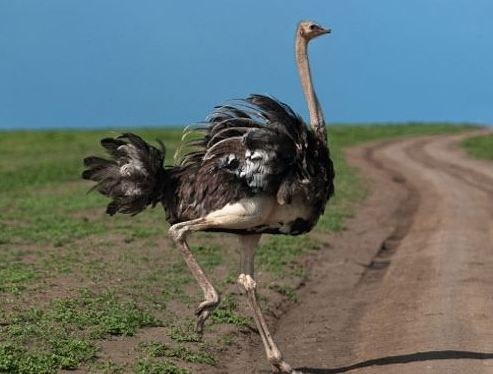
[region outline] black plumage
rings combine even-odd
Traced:
[[[334,169],[325,143],[316,137],[313,131],[287,105],[267,96],[253,95],[246,99],[216,107],[205,124],[200,125],[197,130],[206,131],[202,137],[183,144],[190,149],[176,166],[165,168],[163,164],[164,148],[158,149],[148,144],[136,135],[128,133],[115,139],[107,138],[100,142],[113,159],[107,160],[97,157],[88,157],[83,161],[88,168],[83,174],[83,178],[99,182],[94,188],[113,199],[108,205],[107,212],[112,215],[117,212],[135,214],[141,211],[147,206],[161,202],[166,210],[167,219],[171,224],[203,217],[209,213],[246,197],[262,194],[275,196],[279,204],[290,204],[294,196],[299,196],[313,209],[312,220],[304,225],[305,229],[294,232],[280,232],[277,227],[254,227],[251,231],[275,233],[301,233],[311,229],[324,210],[326,202],[333,193]],[[294,222],[299,217],[292,217]]]
[[[334,170],[326,145],[316,138],[312,130],[286,105],[270,97],[259,95],[252,95],[248,99],[217,107],[209,117],[205,135],[199,140],[192,140],[191,145],[196,149],[183,157],[181,164],[172,172],[177,178],[176,208],[172,223],[204,216],[207,212],[219,209],[225,205],[255,194],[264,194],[275,195],[280,204],[290,203],[293,196],[300,194],[309,204],[314,206],[314,220],[322,213],[326,202],[333,193]]]
[[[163,200],[167,192],[168,180],[168,175],[163,168],[165,152],[164,146],[161,142],[161,149],[151,146],[138,136],[131,133],[126,133],[116,138],[105,138],[101,140],[101,144],[110,156],[110,160],[94,156],[84,158],[84,164],[87,168],[82,174],[82,178],[98,182],[93,188],[112,199],[108,205],[106,212],[111,215],[118,212],[135,215],[143,210],[149,205],[155,205]]]

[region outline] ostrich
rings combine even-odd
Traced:
[[[187,235],[197,231],[210,231],[238,234],[240,246],[240,271],[238,282],[246,294],[269,361],[275,372],[292,373],[292,369],[284,360],[270,333],[256,298],[256,283],[254,279],[254,254],[262,233],[296,235],[310,231],[324,211],[326,203],[333,193],[334,171],[327,144],[326,129],[322,111],[312,84],[307,48],[309,41],[331,31],[312,21],[303,21],[298,24],[295,44],[297,64],[310,116],[310,127],[285,104],[271,97],[255,95],[217,107],[199,129],[205,132],[200,138],[184,142],[190,149],[177,165],[163,167],[165,148],[161,142],[159,149],[148,144],[135,134],[126,133],[116,138],[102,138],[101,144],[111,156],[110,160],[94,156],[85,158],[84,163],[87,168],[82,174],[82,178],[98,182],[93,188],[112,199],[105,211],[112,216],[117,212],[135,215],[150,205],[162,204],[170,224],[169,235],[182,253],[187,264],[203,291],[204,299],[197,307],[197,331],[202,332],[205,321],[221,301],[218,293],[191,252],[187,243]]]

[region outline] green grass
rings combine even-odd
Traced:
[[[0,263],[0,292],[4,292],[17,293],[25,288],[23,284],[28,281],[35,279],[37,275],[32,264],[28,264],[21,262],[8,261],[10,262],[6,262]]]
[[[320,248],[319,244],[314,240],[307,237],[273,236],[268,238],[265,242],[260,245],[257,251],[255,260],[261,268],[271,272],[277,275],[280,275],[287,271],[299,275],[302,270],[297,260],[301,254],[305,253],[311,250],[316,250]]]
[[[88,329],[89,335],[93,337],[103,337],[107,335],[125,335],[129,336],[134,335],[138,328],[149,326],[158,326],[159,322],[151,315],[147,312],[141,309],[132,301],[121,302],[111,291],[106,291],[100,294],[95,294],[89,290],[81,288],[79,297],[54,300],[50,316],[51,320],[80,329]]]
[[[197,343],[201,341],[201,336],[195,332],[195,320],[187,319],[183,319],[173,324],[170,329],[169,333],[169,337],[173,340],[179,343],[187,342],[192,343]]]
[[[202,338],[194,332],[193,310],[201,298],[201,294],[177,249],[165,240],[167,227],[162,209],[158,207],[135,217],[122,216],[108,217],[104,215],[105,199],[97,194],[87,194],[90,184],[80,180],[81,158],[92,153],[101,154],[99,138],[116,135],[115,131],[14,131],[0,133],[0,248],[3,257],[0,266],[0,372],[17,373],[55,373],[63,369],[81,368],[92,373],[192,373],[194,367],[214,365],[216,352],[233,343],[235,337],[229,333]],[[344,160],[343,151],[346,147],[367,141],[399,136],[462,131],[462,126],[410,124],[379,126],[329,126],[329,140],[336,171],[336,194],[316,229],[320,231],[341,230],[357,204],[367,193],[364,181]],[[222,294],[222,303],[209,320],[206,330],[213,331],[250,327],[254,325],[242,296],[235,293],[238,262],[238,255],[226,239],[217,240],[221,235],[197,234],[191,248]],[[261,300],[266,300],[265,292],[275,292],[292,301],[297,301],[296,290],[289,285],[305,273],[301,258],[310,251],[323,250],[323,246],[312,238],[274,236],[263,241],[256,257],[257,266],[269,284],[258,284]],[[145,332],[150,327],[162,328],[164,341],[149,340],[143,344],[134,341],[134,354],[128,363],[96,358],[104,347],[103,342],[114,335],[126,337]],[[182,135],[180,130],[141,129],[136,131],[148,140],[162,138],[168,148],[167,159],[169,163]],[[482,144],[471,146],[487,153],[493,149],[490,139],[470,140]]]
[[[229,294],[224,297],[220,304],[212,314],[211,319],[214,323],[220,323],[231,324],[239,327],[243,327],[250,326],[253,322],[252,317],[243,315],[238,313],[238,300],[236,296],[232,294]]]
[[[471,137],[465,139],[462,143],[463,147],[467,150],[468,153],[475,157],[480,159],[493,160],[493,134],[488,135]]]
[[[174,346],[170,346],[161,342],[155,341],[151,341],[141,344],[139,347],[146,356],[151,357],[177,358],[186,362],[195,363],[200,363],[209,365],[213,365],[216,362],[213,356],[207,352],[200,350],[193,350],[183,345]]]
[[[13,344],[0,344],[0,372],[8,373],[31,374],[55,373],[60,369],[75,369],[83,362],[92,357],[96,351],[95,347],[89,342],[82,340],[67,340],[60,339],[50,342],[50,353],[39,351],[32,349],[28,350],[17,345]]]
[[[214,365],[216,361],[210,353],[200,349],[194,350],[183,345],[171,346],[159,341],[148,341],[140,344],[138,347],[141,357],[137,362],[135,368],[135,372],[144,374],[153,373],[186,374],[192,373],[190,370],[182,367],[176,362],[195,363],[209,365]]]
[[[78,296],[52,300],[49,305],[42,308],[38,308],[34,306],[24,308],[20,306],[3,316],[3,322],[0,326],[0,372],[25,373],[53,373],[61,369],[75,369],[85,362],[93,358],[98,349],[98,341],[110,335],[133,335],[137,330],[147,326],[156,326],[160,323],[150,314],[136,305],[133,301],[119,299],[111,292],[107,291],[97,294],[86,289],[81,289]]]

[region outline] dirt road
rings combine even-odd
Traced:
[[[354,149],[348,155],[349,160],[360,169],[369,180],[373,193],[344,232],[329,236],[330,249],[321,254],[306,285],[302,290],[299,304],[287,312],[277,323],[275,337],[287,361],[303,373],[459,373],[464,374],[493,373],[493,167],[491,163],[469,159],[455,144],[466,135],[443,135],[374,143]],[[218,368],[221,373],[268,373],[269,369],[261,345],[249,340],[230,360]]]

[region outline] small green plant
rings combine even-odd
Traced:
[[[183,321],[178,321],[173,324],[170,330],[169,335],[170,338],[177,342],[201,342],[201,336],[195,332],[195,321],[191,319],[188,319]]]
[[[175,358],[191,363],[200,363],[210,365],[215,364],[215,359],[210,353],[199,350],[193,350],[182,345],[174,346],[169,346],[161,342],[150,341],[150,342],[141,343],[140,348],[146,356],[156,358],[158,357]]]
[[[224,323],[231,324],[242,327],[249,327],[252,323],[252,318],[241,315],[237,312],[237,303],[236,296],[231,294],[227,294],[223,299],[211,316],[211,320],[215,323]]]
[[[75,369],[83,362],[87,361],[94,356],[97,350],[93,343],[89,341],[70,337],[72,338],[58,339],[55,338],[50,341],[50,346],[52,354],[56,357],[58,357],[60,367],[64,369]]]
[[[108,374],[121,374],[127,371],[125,365],[119,364],[117,364],[111,361],[103,361],[101,362],[91,363],[88,368],[89,372],[89,373]]]

